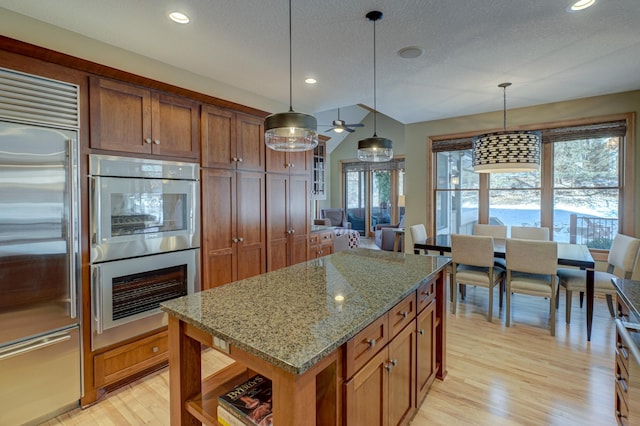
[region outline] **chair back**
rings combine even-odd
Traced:
[[[494,250],[493,237],[489,236],[470,235],[458,234],[451,234],[451,240],[452,258],[454,264],[462,264],[481,267],[492,267],[494,264]]]
[[[416,225],[411,225],[410,228],[410,232],[413,243],[423,243],[426,241],[427,237],[426,229],[424,225],[425,224],[418,224]]]
[[[515,239],[506,239],[506,261],[508,270],[528,273],[550,275],[556,275],[557,267],[557,243],[550,241],[542,241]]]
[[[545,241],[550,241],[550,235],[549,228],[545,227],[535,227],[515,226],[511,226],[511,238]]]
[[[507,226],[503,225],[474,224],[473,234],[476,235],[491,236],[498,239],[507,239]]]
[[[621,234],[616,234],[613,241],[608,257],[608,263],[610,267],[617,268],[621,271],[624,278],[630,278],[634,268],[638,252],[640,249],[640,239]]]
[[[344,227],[347,221],[344,209],[340,208],[325,208],[320,210],[320,215],[323,220],[325,218],[330,220],[331,226]]]

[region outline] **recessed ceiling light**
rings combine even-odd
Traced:
[[[172,12],[167,16],[173,21],[180,24],[186,24],[190,22],[190,18],[185,14],[180,12]]]
[[[568,11],[578,11],[583,10],[594,5],[595,4],[597,0],[578,0],[573,3],[568,9]]]
[[[409,46],[411,47],[406,47],[401,49],[397,52],[400,57],[407,59],[413,59],[419,57],[423,54],[423,49],[419,47],[415,46]]]
[[[310,77],[305,79],[305,83],[310,84],[316,84],[317,82],[318,81],[314,78]]]

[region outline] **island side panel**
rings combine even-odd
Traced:
[[[447,374],[446,361],[446,307],[447,305],[445,281],[446,274],[443,268],[438,274],[436,285],[436,315],[438,323],[439,323],[436,329],[436,360],[437,368],[436,377],[443,381]]]
[[[170,397],[170,404],[171,426],[202,425],[185,408],[186,401],[201,392],[201,343],[187,336],[184,331],[185,323],[169,314],[168,329],[169,333]]]

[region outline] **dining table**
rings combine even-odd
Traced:
[[[586,271],[586,301],[587,306],[586,313],[587,335],[587,340],[590,341],[592,328],[594,299],[594,278],[595,262],[588,248],[585,244],[578,244],[562,242],[558,242],[558,265],[576,267]],[[430,237],[423,241],[414,242],[414,254],[420,254],[421,249],[425,252],[430,251],[437,251],[441,255],[451,251],[451,234],[441,234],[434,237]],[[506,239],[494,239],[494,257],[502,258],[506,258]]]

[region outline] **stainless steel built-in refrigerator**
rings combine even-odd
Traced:
[[[75,130],[0,120],[0,425],[14,425],[34,422],[79,405],[81,394],[81,357],[79,309],[78,236],[78,138]]]

